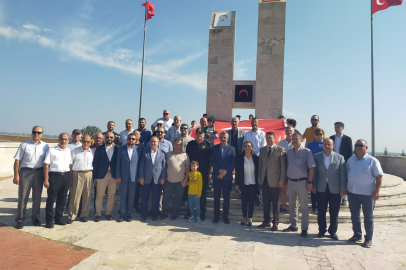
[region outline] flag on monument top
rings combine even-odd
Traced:
[[[373,14],[379,11],[384,10],[390,7],[390,6],[394,6],[401,5],[403,2],[403,0],[371,0],[373,5]]]
[[[150,2],[145,3],[141,4],[146,8],[147,15],[146,20],[148,20],[152,18],[152,17],[156,15],[155,14],[154,5]]]
[[[259,130],[266,132],[264,133],[271,131],[275,133],[275,143],[277,144],[280,140],[284,140],[286,136],[285,135],[285,125],[283,119],[273,120],[265,120],[259,119]],[[220,134],[220,133],[231,129],[230,121],[217,120],[214,124],[215,127],[220,138]],[[248,131],[252,129],[251,122],[252,121],[246,120],[241,122],[240,120],[238,128],[243,130]],[[190,136],[195,138],[196,129],[201,127],[198,126],[191,131]],[[220,139],[219,138],[214,140],[214,144],[216,145],[220,143]]]

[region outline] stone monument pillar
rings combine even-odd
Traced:
[[[229,12],[213,12],[210,25],[209,42],[208,77],[207,88],[206,113],[210,116],[214,116],[218,119],[230,119],[232,110],[233,96],[233,90],[234,58],[236,13],[234,10]]]
[[[263,119],[276,119],[282,114],[283,100],[283,82],[284,60],[285,34],[286,0],[275,1],[265,0],[259,0],[258,31],[257,56],[256,84],[255,103],[255,117]]]

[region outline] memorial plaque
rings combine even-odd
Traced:
[[[215,14],[214,22],[213,23],[213,27],[227,27],[231,26],[232,12],[219,12]]]

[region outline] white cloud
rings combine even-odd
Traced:
[[[235,61],[234,68],[234,79],[237,80],[246,80],[248,75],[247,73],[248,71],[248,67],[246,67],[247,63],[248,63],[255,60],[256,59],[251,59],[247,60],[239,60]]]
[[[23,25],[23,28],[30,30],[32,30],[39,31],[40,29],[38,26],[30,24],[25,24],[27,25]]]
[[[96,64],[105,67],[113,68],[138,75],[141,75],[141,62],[135,60],[135,53],[131,50],[119,47],[113,49],[109,46],[104,45],[107,41],[112,40],[115,35],[121,31],[121,29],[108,33],[101,31],[94,34],[86,29],[82,28],[74,28],[64,39],[58,39],[47,36],[47,32],[43,35],[38,33],[35,28],[25,27],[24,25],[22,29],[15,29],[9,26],[0,26],[0,35],[11,40],[15,39],[22,41],[36,43],[43,47],[56,50],[63,54],[79,60]],[[178,72],[178,69],[189,64],[204,54],[205,50],[185,57],[160,64],[150,64],[145,67],[144,71],[144,75],[155,80],[164,82],[167,84],[175,84],[187,86],[203,91],[206,91],[206,72],[194,73],[186,74]],[[102,44],[105,50],[98,49]]]

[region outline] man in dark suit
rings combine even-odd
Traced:
[[[228,133],[228,141],[227,143],[234,147],[236,152],[236,156],[242,155],[244,151],[244,146],[243,148],[244,141],[245,131],[241,129],[238,129],[239,121],[238,117],[233,117],[231,120],[231,124],[232,128],[233,129],[225,131]]]
[[[161,193],[161,187],[165,182],[167,169],[166,162],[166,155],[164,151],[159,149],[158,148],[159,141],[158,137],[154,136],[150,140],[150,147],[146,148],[142,155],[139,168],[139,181],[142,186],[141,195],[141,221],[145,223],[148,213],[148,202],[150,193],[152,190],[152,220],[157,222],[159,213],[159,204]]]
[[[95,222],[99,222],[101,219],[101,214],[103,198],[107,187],[107,191],[106,218],[108,221],[113,219],[111,212],[114,206],[114,198],[116,191],[117,184],[116,177],[116,171],[117,155],[119,147],[113,143],[116,137],[113,132],[107,132],[105,136],[105,144],[100,145],[96,149],[93,161],[93,176],[95,188],[95,212],[96,210],[95,218]]]
[[[135,145],[136,137],[135,133],[129,133],[127,139],[127,145],[124,145],[119,148],[117,158],[117,166],[116,170],[117,182],[120,183],[120,216],[117,222],[121,222],[125,220],[129,222],[133,221],[131,215],[134,203],[134,199],[137,185],[139,161],[142,154],[142,148]]]
[[[280,208],[280,195],[281,189],[287,182],[287,178],[286,174],[287,170],[287,159],[285,149],[275,144],[275,132],[266,132],[266,138],[267,146],[260,149],[259,164],[259,176],[258,183],[262,188],[264,219],[263,223],[257,227],[261,228],[270,227],[271,223],[271,206],[272,204],[273,224],[271,231],[278,231]]]
[[[211,165],[213,168],[213,175],[214,197],[214,216],[213,223],[218,223],[220,215],[220,203],[221,191],[223,194],[223,219],[226,224],[230,223],[228,216],[229,212],[230,200],[230,194],[232,186],[233,177],[232,173],[235,165],[236,154],[235,153],[235,148],[227,143],[228,139],[228,133],[224,131],[220,135],[220,144],[213,147],[211,159]]]
[[[322,238],[325,234],[328,231],[332,239],[338,240],[337,232],[338,224],[338,218],[340,206],[340,196],[345,194],[347,190],[347,180],[345,162],[343,156],[333,151],[334,147],[334,141],[331,139],[326,139],[323,143],[323,151],[314,155],[314,160],[316,164],[313,179],[313,193],[317,195],[318,218],[319,232],[318,237]],[[327,231],[326,216],[327,209],[329,209],[330,219],[330,225]]]
[[[334,143],[334,152],[338,153],[344,157],[345,163],[353,154],[353,147],[352,140],[350,137],[343,134],[344,127],[344,123],[340,122],[339,122],[334,123],[334,124],[336,135],[329,136],[331,140],[332,139]],[[347,204],[347,195],[343,195],[342,198],[341,204],[346,206]]]

